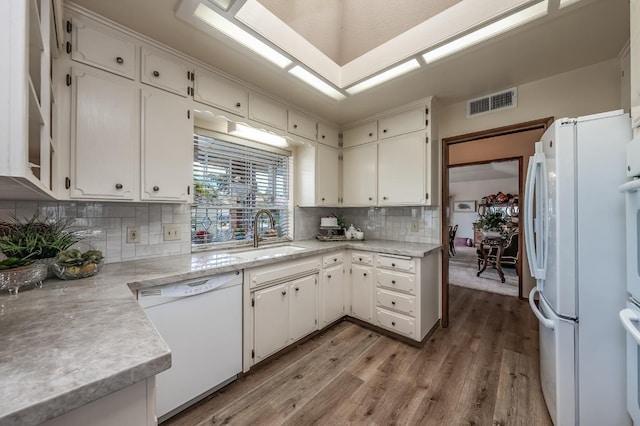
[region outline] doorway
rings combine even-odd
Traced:
[[[518,159],[520,165],[518,194],[524,194],[524,172],[528,165],[529,158],[533,155],[535,142],[539,141],[543,133],[553,121],[553,117],[543,119],[442,139],[442,173],[441,178],[442,186],[443,212],[441,216],[441,240],[447,247],[449,242],[448,226],[452,211],[451,207],[447,203],[450,195],[449,172],[450,167],[496,162]],[[442,263],[442,318],[441,323],[443,327],[447,327],[449,320],[449,250],[443,250]],[[523,243],[521,238],[519,242],[519,248],[521,284],[519,290],[519,298],[524,297],[535,284],[530,276]],[[523,235],[522,228],[519,235]]]

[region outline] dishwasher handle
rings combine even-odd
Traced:
[[[148,305],[163,303],[180,298],[189,297],[242,284],[242,277],[239,270],[234,272],[219,274],[208,278],[199,280],[182,282],[143,289],[138,291],[138,300],[143,305]]]

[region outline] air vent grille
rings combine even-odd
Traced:
[[[467,117],[483,114],[500,110],[514,108],[517,106],[517,88],[513,88],[508,90],[492,94],[479,98],[467,101]]]

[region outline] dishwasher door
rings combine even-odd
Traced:
[[[200,280],[151,288],[138,291],[138,299],[145,312],[171,350],[172,367],[156,376],[157,414],[160,422],[211,393],[223,385],[236,378],[242,369],[242,277],[239,272],[231,272]]]

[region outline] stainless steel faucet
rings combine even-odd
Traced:
[[[253,230],[253,247],[256,248],[259,246],[258,229],[258,222],[259,218],[262,214],[266,214],[270,219],[272,229],[275,228],[275,220],[272,214],[269,210],[265,209],[260,209],[255,215],[254,219]]]

